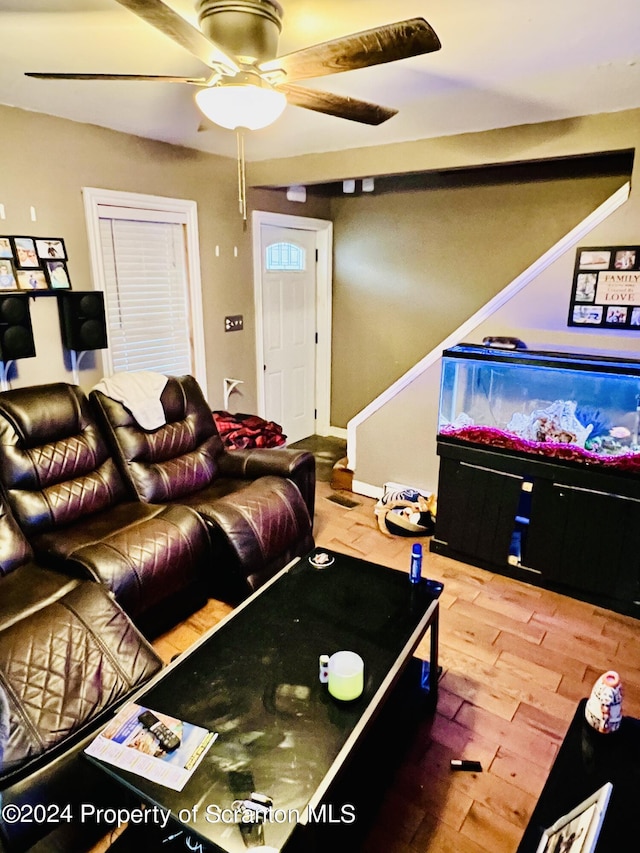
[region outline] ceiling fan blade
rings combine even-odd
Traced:
[[[276,87],[278,91],[282,91],[290,104],[326,114],[370,125],[379,125],[396,114],[397,110],[348,97],[286,84],[282,84]]]
[[[122,5],[162,32],[210,67],[220,65],[230,72],[239,72],[239,67],[235,61],[217,45],[209,40],[201,31],[192,26],[189,22],[160,0],[116,0]]]
[[[430,25],[422,18],[415,18],[379,27],[308,47],[260,64],[259,69],[266,72],[282,69],[286,72],[288,80],[295,81],[308,78],[313,78],[376,65],[437,51],[441,46],[440,40]]]
[[[185,83],[203,86],[207,84],[209,78],[196,78],[160,75],[116,74],[67,73],[25,72],[25,76],[42,79],[71,80],[98,80],[121,81],[141,81]]]

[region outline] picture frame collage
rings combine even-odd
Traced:
[[[15,291],[36,293],[71,289],[71,282],[67,267],[67,253],[63,238],[20,236],[0,236],[0,293]]]
[[[581,247],[577,248],[568,321],[569,326],[640,331],[640,246],[601,246],[597,247]]]

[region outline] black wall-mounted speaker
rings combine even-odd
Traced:
[[[63,345],[69,350],[82,351],[101,349],[108,347],[106,321],[104,303],[104,294],[100,291],[67,291],[58,295],[61,332]]]
[[[36,354],[30,315],[29,294],[0,295],[0,359],[4,362],[25,358],[34,357]]]

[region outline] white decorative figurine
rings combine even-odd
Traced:
[[[622,688],[619,675],[616,671],[607,671],[596,680],[585,708],[585,716],[588,723],[597,731],[601,733],[608,733],[615,732],[619,728],[622,717]]]

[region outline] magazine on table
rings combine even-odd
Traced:
[[[85,750],[86,754],[119,768],[133,772],[157,783],[178,791],[182,790],[200,762],[217,737],[217,733],[156,711],[151,711],[180,741],[179,746],[169,751],[164,748],[156,735],[139,721],[139,716],[151,709],[134,703],[127,703],[115,716]]]

